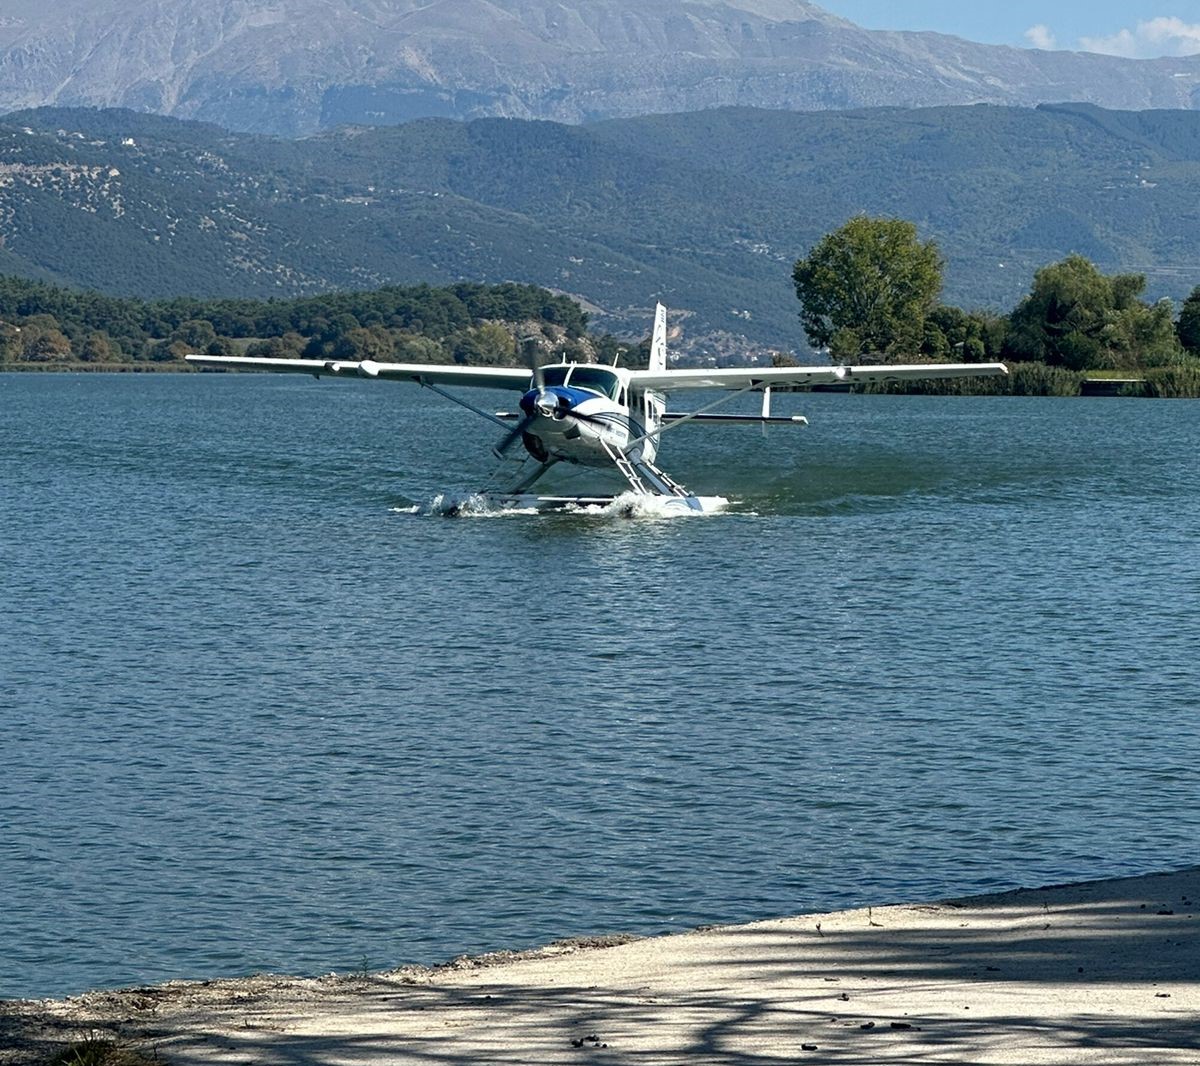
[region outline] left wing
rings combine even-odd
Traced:
[[[382,363],[369,360],[356,361],[305,359],[264,358],[229,356],[186,355],[186,360],[194,366],[227,369],[257,370],[281,373],[304,373],[315,377],[328,376],[358,377],[373,379],[409,381],[424,384],[504,389],[525,392],[531,385],[531,372],[525,369],[508,367],[481,367],[393,363]]]
[[[910,380],[1003,375],[1009,373],[1004,363],[947,364],[931,364],[748,368],[636,370],[630,372],[630,383],[632,387],[668,392],[676,390],[713,388],[731,390],[747,390],[779,386],[796,386],[875,381]]]

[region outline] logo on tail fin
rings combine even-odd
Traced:
[[[655,320],[649,357],[648,369],[652,371],[659,371],[667,369],[666,330],[666,307],[659,302],[656,306]]]

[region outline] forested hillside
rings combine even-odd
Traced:
[[[685,312],[683,343],[721,352],[750,344],[802,349],[789,265],[824,234],[858,212],[911,219],[947,258],[945,300],[963,306],[1008,310],[1026,290],[1035,269],[1075,251],[1107,271],[1146,273],[1148,298],[1184,296],[1200,276],[1200,113],[1114,112],[1067,104],[1029,110],[991,106],[804,114],[730,109],[571,126],[540,122],[424,120],[393,128],[349,128],[298,141],[229,134],[214,127],[117,111],[32,111],[0,120],[0,271],[141,297],[284,297],[398,284],[513,281],[541,285],[579,297],[602,329],[643,335],[655,298]]]
[[[422,285],[285,300],[220,299],[204,301],[190,298],[150,301],[66,289],[45,283],[0,276],[0,364],[28,369],[85,363],[101,370],[128,364],[179,366],[185,353],[242,354],[282,357],[395,360],[419,363],[530,366],[534,361],[610,359],[615,350],[613,339],[591,337],[586,333],[587,317],[575,302],[532,286],[461,284],[440,289]]]

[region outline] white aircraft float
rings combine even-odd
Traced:
[[[511,484],[497,492],[484,490],[473,497],[497,508],[551,510],[612,504],[612,496],[538,496],[529,490],[554,465],[562,462],[616,471],[628,484],[627,492],[654,502],[660,511],[715,511],[728,503],[723,498],[694,496],[655,464],[660,438],[665,431],[689,422],[807,425],[804,416],[770,416],[771,387],[1001,375],[1008,372],[1003,363],[780,367],[764,368],[672,369],[667,366],[666,308],[657,304],[648,369],[643,370],[589,363],[560,363],[527,369],[331,360],[188,355],[186,360],[200,367],[252,370],[415,382],[503,427],[505,434],[492,451],[505,459],[519,440],[534,465],[529,471],[527,459]],[[446,389],[454,387],[501,389],[520,394],[519,413],[489,412]],[[725,395],[694,412],[678,413],[666,411],[665,395],[676,390],[721,389]],[[714,408],[748,391],[763,393],[760,415],[716,414]]]

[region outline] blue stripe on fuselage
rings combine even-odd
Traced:
[[[631,414],[630,409],[616,404],[608,398],[593,391],[565,386],[547,386],[541,390],[532,389],[522,396],[519,406],[526,415],[533,416],[539,399],[552,398],[563,414],[570,415],[575,407],[592,400],[602,400],[615,406],[578,416],[612,429],[621,429],[629,433],[630,439],[640,438],[647,432],[642,423]]]
[[[521,409],[527,414],[532,414],[536,403],[540,396],[549,396],[554,398],[560,407],[564,407],[569,410],[588,400],[600,398],[606,398],[595,392],[588,390],[573,388],[569,386],[546,386],[543,390],[532,389],[523,395],[520,402]]]

